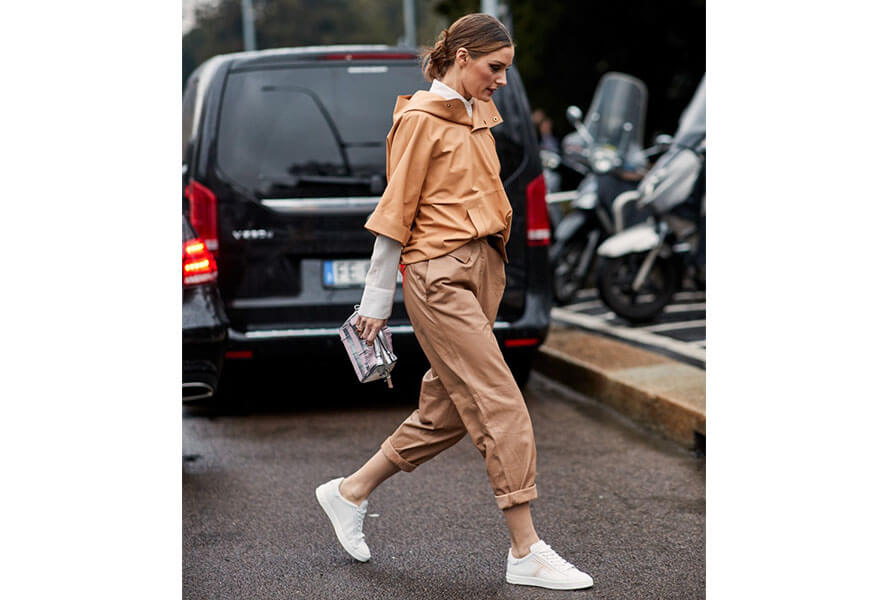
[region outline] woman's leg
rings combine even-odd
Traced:
[[[527,555],[530,551],[530,546],[540,540],[539,539],[532,522],[529,502],[525,502],[502,510],[510,533],[512,555],[516,558],[520,558]]]
[[[400,469],[385,457],[380,449],[357,471],[343,480],[339,488],[340,494],[347,500],[355,504],[359,505],[384,481],[399,471]]]

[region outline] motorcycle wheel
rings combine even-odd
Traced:
[[[634,292],[631,286],[645,258],[646,253],[634,253],[625,256],[606,260],[601,266],[597,283],[601,299],[614,313],[632,323],[642,323],[652,321],[671,300],[677,289],[680,277],[677,269],[671,264],[659,258],[653,264],[644,285],[638,292]]]
[[[554,259],[553,278],[553,294],[556,301],[562,305],[572,302],[587,277],[587,273],[579,274],[576,270],[586,243],[585,236],[570,241]]]

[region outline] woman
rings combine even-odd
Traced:
[[[424,76],[433,82],[429,91],[398,97],[387,142],[387,188],[364,227],[377,235],[356,326],[369,345],[390,317],[399,260],[403,265],[403,292],[405,305],[418,340],[431,366],[423,377],[418,407],[382,445],[380,450],[352,475],[320,485],[315,492],[345,550],[357,560],[368,561],[371,554],[361,531],[369,494],[384,480],[401,470],[409,472],[460,440],[467,432],[485,459],[497,506],[502,509],[511,538],[506,575],[507,582],[556,589],[578,589],[592,586],[592,579],[562,559],[535,534],[528,501],[536,498],[535,473],[536,452],[532,428],[524,400],[499,349],[492,327],[505,285],[504,265],[512,211],[499,176],[500,167],[491,130],[502,121],[490,97],[506,83],[506,72],[514,58],[514,47],[509,33],[496,18],[483,14],[470,14],[454,22],[423,57]]]

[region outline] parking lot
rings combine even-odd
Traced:
[[[634,325],[617,316],[607,308],[599,298],[597,289],[591,288],[578,291],[576,302],[552,309],[553,321],[601,334],[651,350],[692,365],[705,369],[706,363],[706,291],[685,290],[677,293],[673,301],[654,322],[642,325]]]

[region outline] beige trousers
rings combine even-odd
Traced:
[[[523,397],[501,353],[492,328],[505,285],[504,261],[498,252],[485,240],[475,240],[444,256],[407,265],[404,273],[403,290],[405,305],[417,338],[431,366],[423,377],[418,407],[381,446],[384,455],[402,470],[409,472],[457,442],[468,432],[484,459],[497,504],[501,510],[537,498],[535,482],[536,449],[531,422]]]

